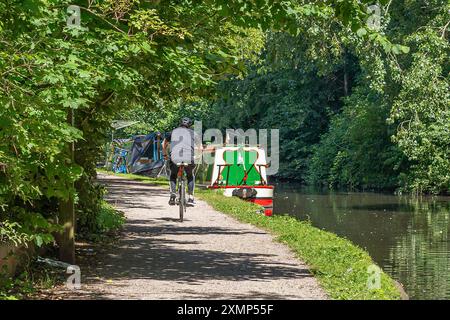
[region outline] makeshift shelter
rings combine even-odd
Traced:
[[[135,136],[131,139],[114,139],[109,156],[108,155],[107,167],[115,173],[129,173],[147,175],[151,176],[159,174],[164,165],[162,146],[163,134],[158,132],[145,135],[141,135]]]
[[[133,143],[127,157],[127,165],[130,173],[148,175],[155,175],[164,165],[164,161],[162,149],[162,142],[164,138],[163,134],[157,132],[146,135],[135,136],[133,139]]]

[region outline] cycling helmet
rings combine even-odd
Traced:
[[[182,118],[180,122],[180,126],[183,126],[189,128],[192,124],[192,120],[190,118],[186,117]]]

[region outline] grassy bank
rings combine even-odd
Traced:
[[[270,217],[254,213],[260,208],[252,203],[246,202],[234,197],[228,198],[217,192],[209,190],[196,190],[196,196],[207,202],[215,209],[231,216],[242,222],[252,224],[275,235],[279,241],[287,245],[295,252],[297,256],[309,265],[311,271],[332,299],[400,299],[400,294],[393,281],[387,274],[381,272],[381,285],[379,289],[368,289],[368,281],[369,277],[368,268],[375,264],[368,253],[351,242],[332,233],[324,231],[314,227],[309,223],[284,215],[278,215]],[[152,184],[167,185],[167,181],[139,176],[121,174],[120,176]]]
[[[287,245],[304,261],[310,266],[310,270],[319,281],[331,298],[336,299],[400,299],[400,294],[392,279],[384,273],[381,274],[381,284],[380,289],[368,290],[368,268],[375,264],[367,252],[347,240],[336,235],[316,228],[306,221],[302,221],[286,215],[276,215],[272,217],[266,217],[260,214],[255,214],[259,207],[255,205],[236,198],[225,197],[217,192],[206,190],[197,191],[197,196],[208,203],[215,209],[230,215],[242,222],[249,223],[268,231],[277,236],[277,240]]]
[[[159,185],[168,186],[169,184],[167,178],[162,177],[156,178],[152,178],[140,175],[132,174],[116,174],[110,171],[109,171],[102,169],[97,169],[97,172],[106,174],[118,176],[136,181],[138,181],[143,182],[155,185]]]

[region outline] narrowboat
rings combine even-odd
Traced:
[[[240,198],[257,204],[263,207],[263,211],[266,216],[271,216],[273,212],[273,200],[274,186],[268,184],[267,171],[268,165],[265,150],[257,146],[224,146],[222,147],[216,147],[214,151],[214,162],[211,175],[211,181],[208,188],[223,190],[223,194],[228,197],[236,196]]]

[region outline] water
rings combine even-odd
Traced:
[[[387,194],[364,192],[320,192],[293,184],[280,183],[276,185],[274,203],[275,214],[286,213],[297,217],[302,220],[310,220],[314,226],[344,236],[368,251],[373,259],[382,267],[384,271],[402,283],[411,299],[450,299],[450,197],[424,197],[416,198],[408,196],[398,196]]]

